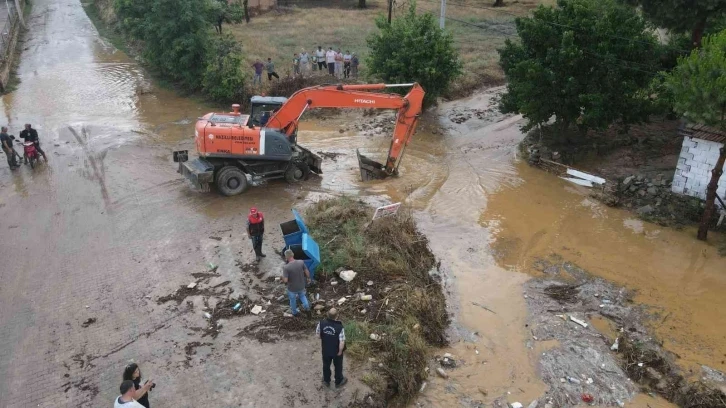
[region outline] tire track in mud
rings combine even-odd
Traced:
[[[98,183],[100,187],[101,193],[104,203],[104,207],[108,210],[111,204],[105,179],[105,171],[102,160],[100,166],[97,162],[96,159],[88,147],[88,132],[85,126],[81,127],[83,138],[78,133],[72,126],[68,126],[67,128],[75,138],[81,147],[86,159],[90,165],[93,173],[93,177]],[[105,158],[105,153],[103,155]]]

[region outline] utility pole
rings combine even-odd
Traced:
[[[441,0],[441,4],[440,19],[439,24],[440,22],[440,29],[444,29],[445,25],[446,5],[446,0]]]
[[[388,22],[389,26],[391,24],[392,16],[392,10],[393,0],[389,0],[388,11]]]

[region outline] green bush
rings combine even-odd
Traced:
[[[439,28],[434,16],[430,13],[416,14],[415,1],[404,16],[394,19],[390,25],[382,15],[375,21],[379,32],[371,35],[367,40],[370,52],[367,62],[369,73],[390,83],[399,83],[418,82],[426,92],[424,106],[431,105],[448,88],[452,81],[462,74],[462,65],[451,34]]]
[[[208,64],[204,73],[202,81],[203,91],[208,95],[221,102],[240,102],[246,99],[244,89],[246,77],[241,68],[244,62],[241,49],[238,43],[230,36],[220,36],[212,39],[207,58]]]
[[[202,91],[221,102],[238,101],[244,96],[244,83],[245,77],[241,69],[243,59],[241,49],[231,37],[216,36],[212,34],[213,26],[218,23],[221,14],[225,21],[241,21],[239,4],[228,5],[218,0],[114,0],[114,7],[119,20],[119,27],[126,37],[141,45],[144,59],[151,69],[164,78],[190,91]]]

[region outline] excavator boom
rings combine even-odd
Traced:
[[[358,157],[362,180],[379,179],[396,174],[406,146],[414,132],[416,124],[421,113],[425,93],[422,87],[416,83],[409,84],[377,84],[355,85],[327,85],[305,88],[293,94],[282,107],[270,117],[267,123],[268,127],[279,129],[289,137],[296,134],[300,118],[307,109],[328,108],[397,109],[396,124],[385,164],[378,163],[358,153]],[[389,93],[375,92],[397,87],[411,87],[410,91],[404,96]]]

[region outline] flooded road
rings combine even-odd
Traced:
[[[345,114],[331,119],[305,122],[298,138],[309,150],[343,153],[337,160],[324,161],[324,175],[300,185],[274,183],[233,198],[195,192],[176,174],[170,151],[190,147],[193,121],[212,108],[156,86],[140,65],[99,38],[77,0],[35,0],[18,72],[21,83],[16,91],[1,98],[0,118],[16,136],[26,121],[38,129],[49,163],[32,170],[26,166],[14,172],[0,164],[0,228],[2,232],[0,280],[0,406],[104,406],[116,396],[122,368],[133,359],[160,385],[151,398],[165,405],[201,405],[213,399],[216,406],[292,406],[345,406],[358,385],[338,396],[319,389],[317,346],[310,337],[297,343],[259,344],[236,337],[227,329],[210,348],[189,360],[181,349],[203,320],[199,314],[157,304],[152,300],[170,293],[211,262],[240,291],[238,263],[251,260],[251,251],[242,231],[245,212],[253,204],[265,212],[270,224],[269,250],[282,246],[274,224],[290,219],[290,209],[329,194],[358,194],[377,202],[402,201],[415,209],[421,227],[448,276],[445,284],[454,318],[451,351],[465,362],[448,383],[435,379],[419,401],[430,406],[466,406],[504,395],[511,401],[530,401],[547,389],[537,375],[537,354],[553,344],[528,348],[527,313],[521,286],[533,273],[533,261],[555,253],[596,274],[639,291],[636,298],[663,315],[652,327],[688,368],[704,362],[722,370],[726,343],[723,313],[726,263],[711,247],[694,240],[692,232],[677,232],[634,221],[628,214],[590,201],[584,192],[516,161],[519,117],[504,117],[493,111],[498,90],[483,92],[470,99],[447,104],[424,122],[407,151],[399,178],[361,185],[354,150],[359,147],[379,160],[386,152],[390,135],[365,136],[344,127],[361,117]],[[452,122],[452,112],[473,112],[474,117],[462,123]],[[260,266],[275,271],[279,261],[267,257]],[[628,406],[657,406],[650,400]],[[81,326],[89,318],[97,319],[93,325]],[[286,355],[302,356],[289,362]],[[471,303],[486,305],[493,313]]]

